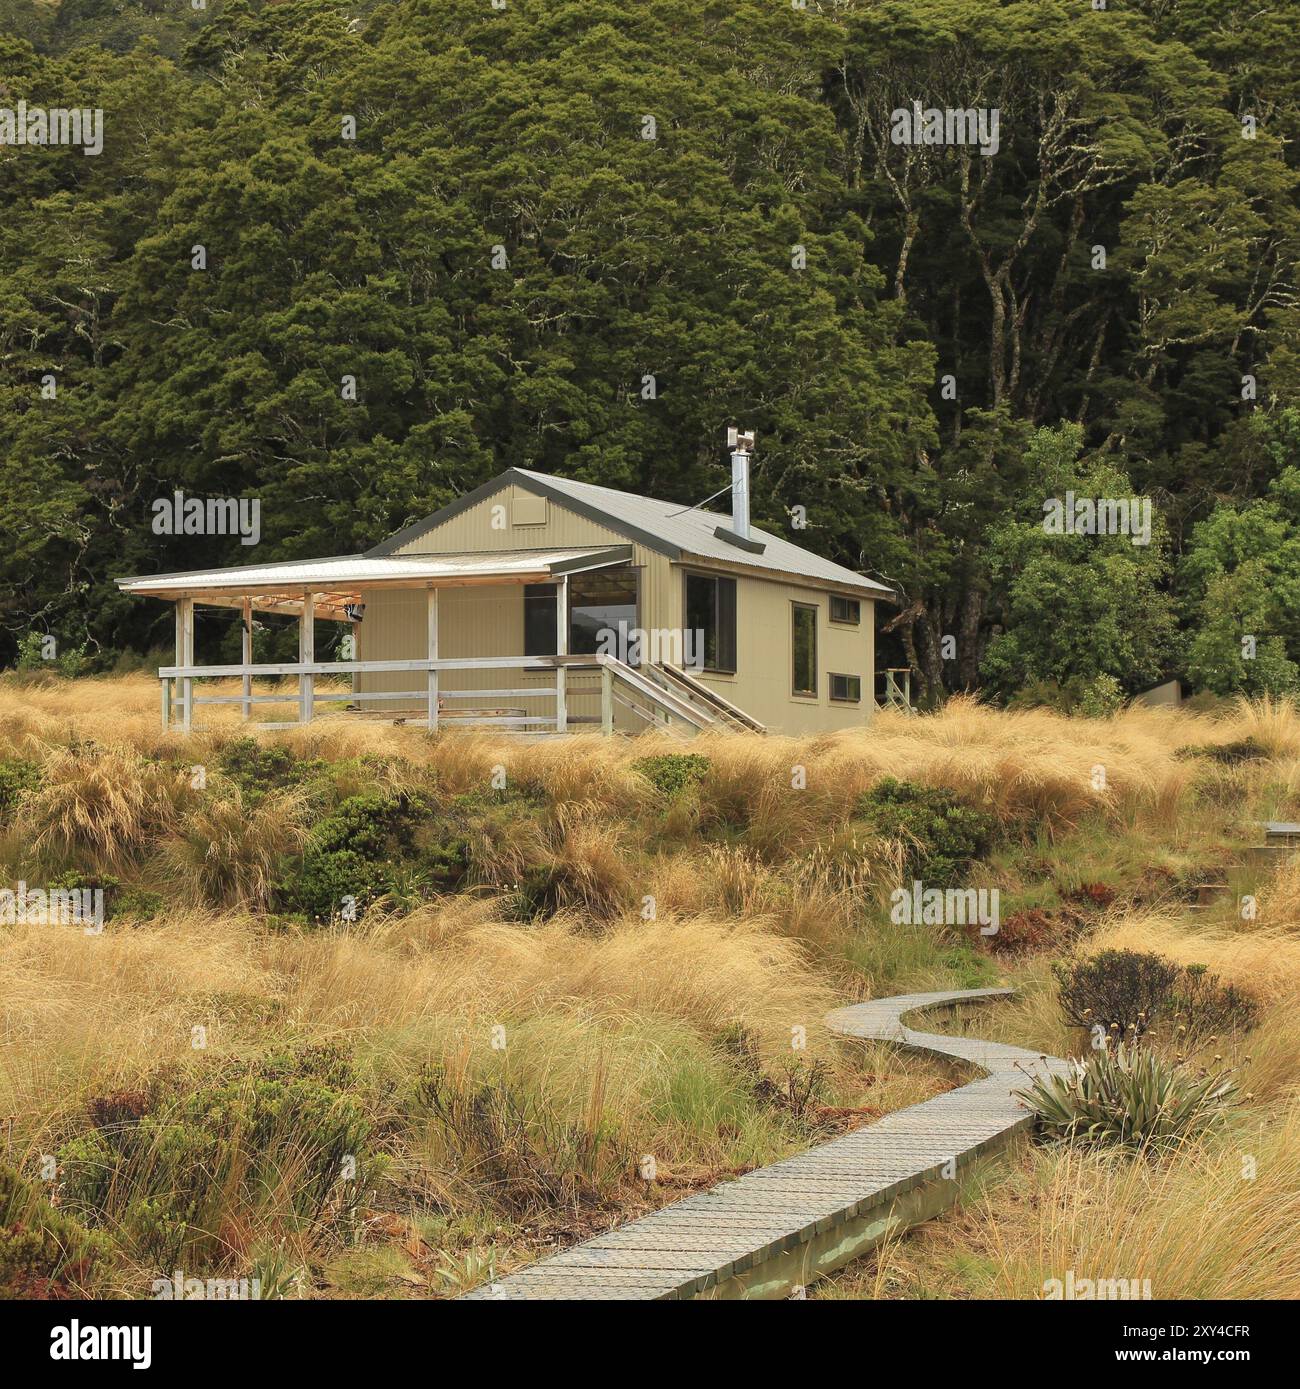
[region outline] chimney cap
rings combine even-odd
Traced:
[[[731,451],[748,452],[753,449],[755,441],[754,431],[742,431],[735,427],[729,427],[727,431],[727,446]]]

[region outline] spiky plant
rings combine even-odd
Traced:
[[[1239,1091],[1230,1071],[1209,1072],[1166,1059],[1150,1048],[1122,1042],[1097,1050],[1084,1061],[1071,1061],[1068,1073],[1036,1078],[1019,1096],[1034,1115],[1042,1132],[1051,1137],[1084,1146],[1112,1145],[1140,1149],[1163,1149],[1219,1123]]]

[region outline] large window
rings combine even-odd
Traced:
[[[593,654],[602,650],[626,661],[632,632],[638,625],[637,594],[637,571],[629,568],[595,570],[570,576],[569,585],[570,625],[569,651],[573,654]],[[613,633],[613,637],[602,638],[603,633]]]
[[[815,697],[817,693],[817,607],[794,602],[792,606],[792,636],[793,668],[792,691],[795,695]]]
[[[604,650],[624,660],[629,653],[630,632],[637,626],[637,571],[633,569],[610,569],[572,575],[569,581],[569,654],[591,654]],[[557,586],[553,584],[536,584],[524,586],[524,655],[543,656],[557,654]],[[602,632],[614,632],[617,646],[601,641]]]
[[[736,673],[736,581],[732,578],[687,573],[685,577],[685,619],[684,650],[687,663],[709,671],[732,674]]]

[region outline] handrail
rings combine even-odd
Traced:
[[[610,670],[612,675],[650,699],[654,702],[699,730],[710,728],[716,722],[708,715],[696,709],[640,672],[611,656],[601,654],[597,659],[602,666]]]
[[[659,662],[656,668],[681,684],[691,695],[717,707],[728,718],[740,724],[750,731],[765,733],[766,727],[712,689],[680,669],[666,662]]]

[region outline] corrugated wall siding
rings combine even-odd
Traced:
[[[829,622],[829,596],[825,591],[737,574],[737,676],[703,676],[706,683],[774,731],[797,733],[858,727],[868,723],[874,708],[874,604],[863,598],[860,627],[844,627]],[[512,485],[403,545],[398,554],[423,554],[541,549],[627,543],[617,532]],[[440,653],[443,657],[517,655],[523,651],[523,587],[514,584],[440,590]],[[357,631],[359,660],[418,659],[426,652],[426,604],[424,591],[376,590],[366,593],[366,616]],[[632,557],[641,574],[641,626],[648,631],[679,631],[684,621],[684,567],[635,543]],[[818,607],[818,691],[816,699],[795,698],[792,692],[792,602],[810,603]],[[553,684],[551,676],[489,670],[446,674],[442,684],[449,689],[523,688]],[[571,678],[570,712],[576,716],[599,716],[598,680],[575,674]],[[829,673],[860,675],[863,699],[857,706],[829,700]],[[357,675],[356,691],[419,689],[419,675]],[[549,715],[553,704],[539,700],[516,706]],[[395,702],[383,701],[366,706],[393,712]]]

